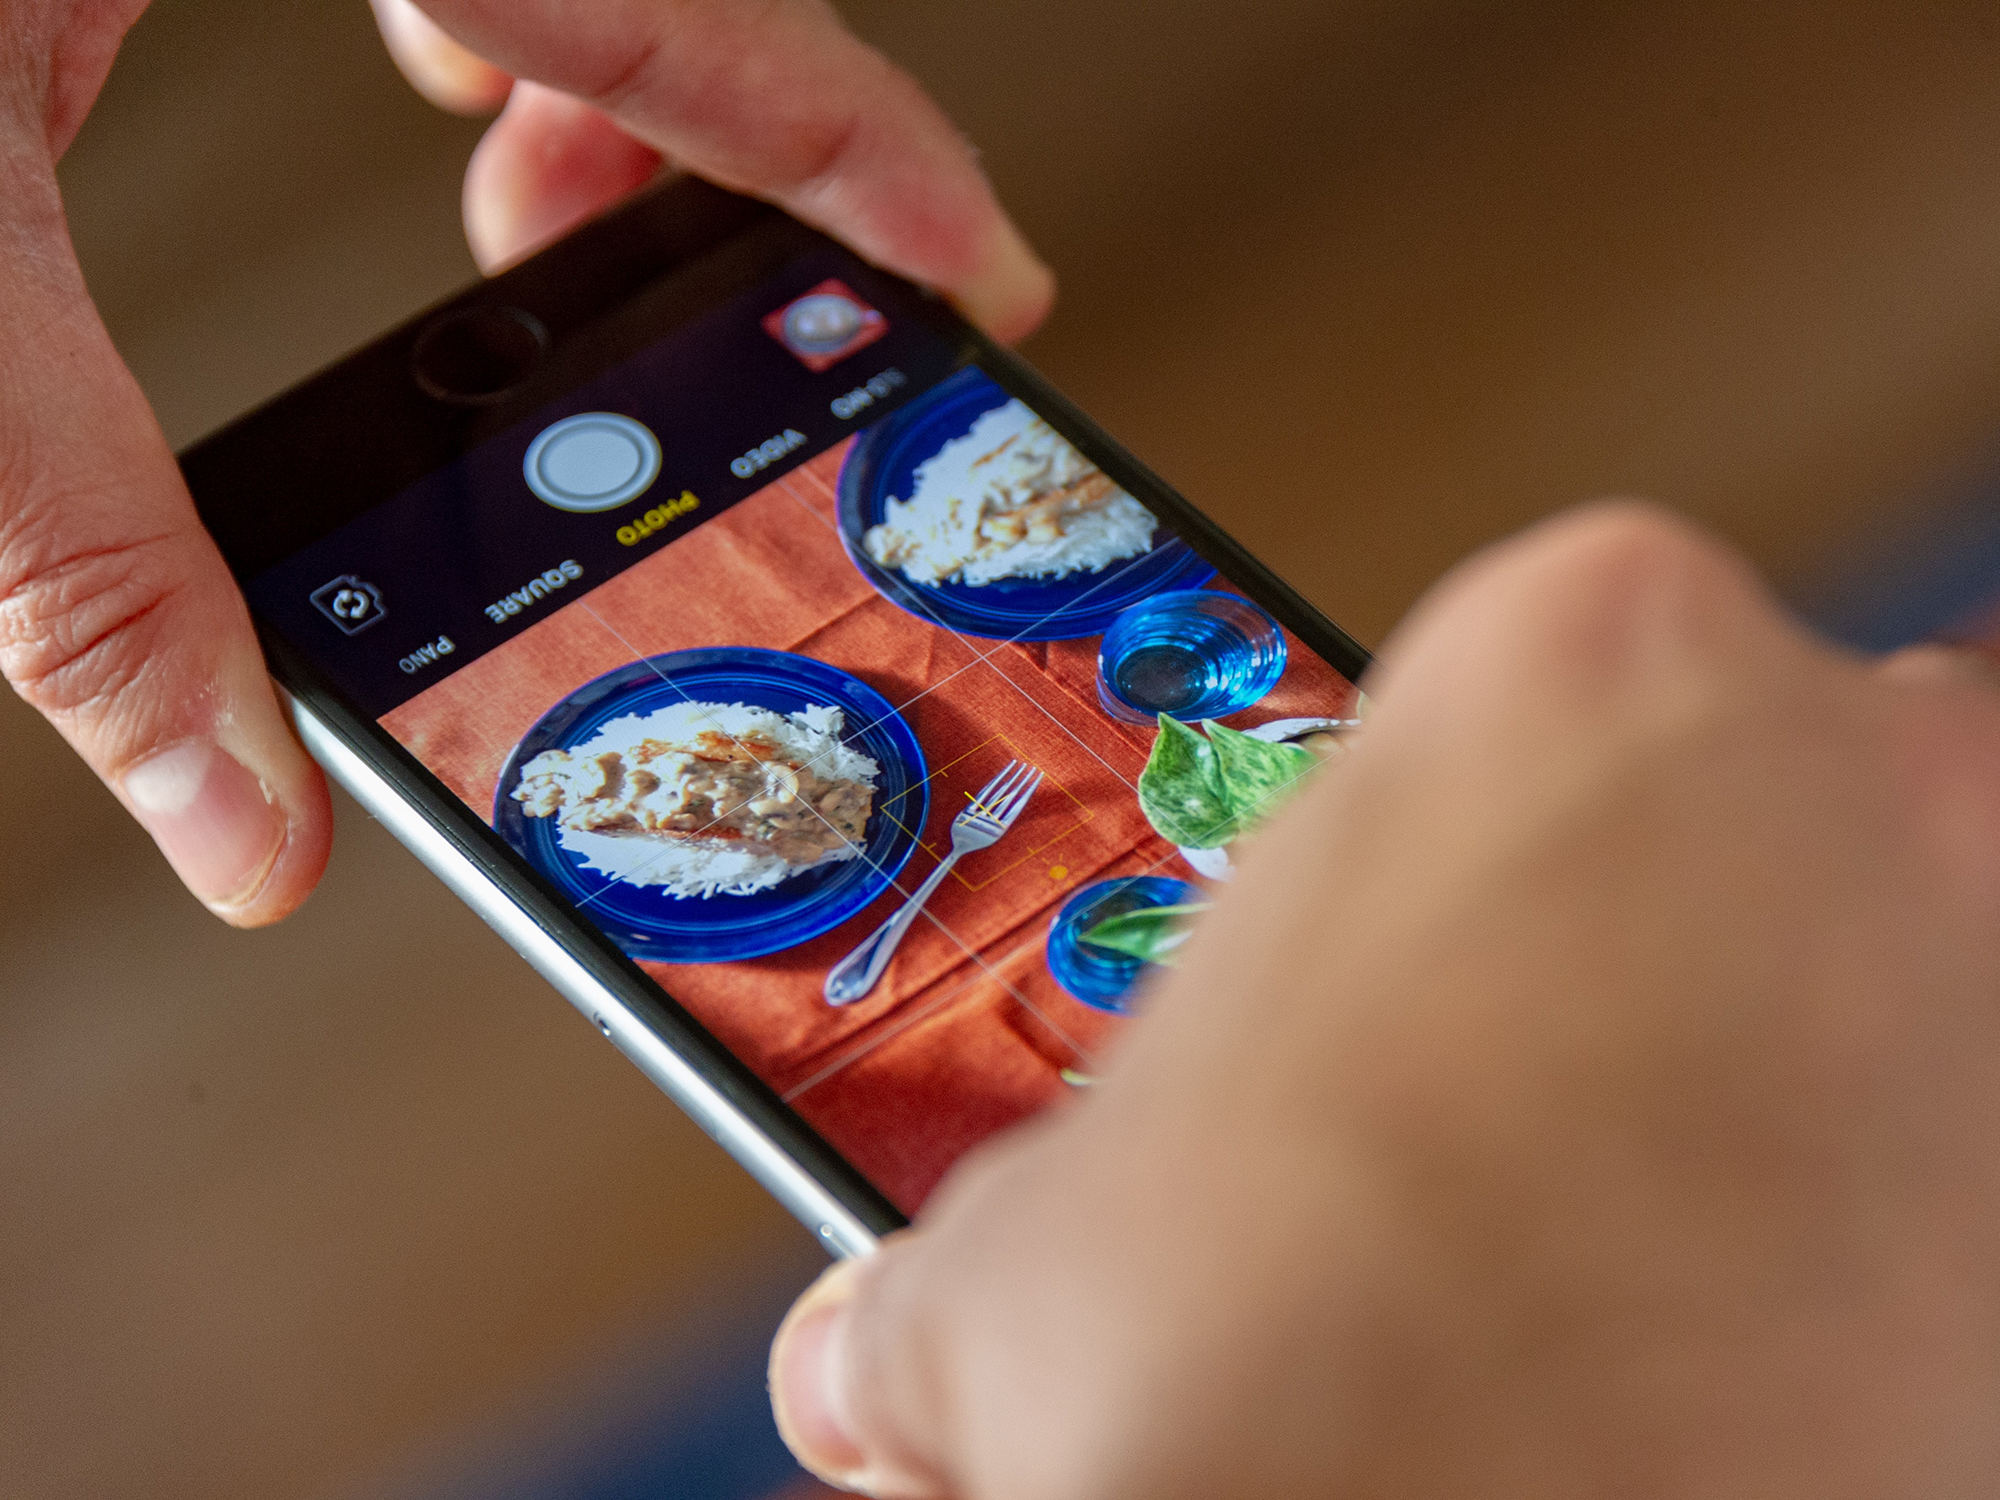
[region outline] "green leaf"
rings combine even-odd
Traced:
[[[1171,965],[1174,953],[1191,935],[1193,917],[1208,909],[1209,903],[1189,903],[1141,908],[1111,917],[1079,935],[1080,942],[1122,953],[1148,963]]]
[[[1302,746],[1286,743],[1269,743],[1211,721],[1203,722],[1229,810],[1240,831],[1245,831],[1267,818],[1304,785],[1307,773],[1319,764],[1318,757]]]
[[[1194,848],[1216,848],[1228,843],[1238,830],[1213,747],[1202,736],[1170,716],[1161,714],[1156,742],[1138,782],[1138,797],[1142,811],[1156,831],[1176,845]]]

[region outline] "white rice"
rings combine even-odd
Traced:
[[[883,522],[867,531],[863,546],[879,564],[897,566],[913,582],[933,584],[956,579],[975,586],[1010,577],[1048,577],[1091,571],[1150,550],[1157,520],[1133,498],[1121,490],[1101,506],[1065,517],[1063,534],[1051,542],[1023,540],[998,550],[978,532],[990,499],[994,509],[1008,508],[1090,476],[1096,467],[1017,398],[979,418],[967,434],[946,444],[915,470],[912,497],[885,501]]]
[[[802,871],[859,857],[860,846],[848,843],[809,865],[793,865],[775,853],[748,847],[739,839],[665,838],[656,835],[598,833],[562,828],[560,844],[601,874],[632,885],[660,889],[675,897],[753,894]],[[607,722],[590,741],[570,751],[581,760],[613,749],[628,754],[647,738],[685,745],[705,730],[736,738],[755,732],[783,747],[787,756],[820,777],[849,779],[875,789],[880,768],[876,761],[840,742],[845,713],[832,706],[811,706],[790,717],[761,707],[691,701]]]

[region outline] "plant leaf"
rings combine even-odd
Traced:
[[[1210,904],[1204,902],[1141,908],[1111,917],[1079,935],[1079,941],[1128,955],[1148,963],[1171,965],[1174,953],[1192,932],[1192,918],[1207,910]]]
[[[1227,804],[1239,831],[1245,831],[1271,815],[1304,785],[1307,773],[1319,764],[1318,757],[1304,747],[1287,743],[1269,743],[1211,721],[1203,722]]]
[[[1155,830],[1177,846],[1214,849],[1228,843],[1238,830],[1215,753],[1209,741],[1172,717],[1162,714],[1154,747],[1137,784],[1141,810]]]

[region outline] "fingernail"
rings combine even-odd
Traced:
[[[1883,674],[1899,681],[1911,683],[1965,683],[1991,689],[2000,688],[2000,661],[1994,648],[1979,642],[1942,641],[1925,643],[1903,648],[1882,659],[1879,669]]]
[[[860,1262],[849,1260],[831,1266],[796,1302],[774,1337],[769,1368],[769,1388],[778,1431],[801,1465],[828,1482],[849,1489],[857,1488],[865,1458],[848,1429],[843,1387],[845,1322]]]
[[[121,785],[134,812],[191,891],[211,907],[226,908],[240,904],[258,891],[275,860],[285,834],[285,819],[256,776],[220,747],[205,741],[188,741],[161,751],[126,772]]]
[[[1025,337],[1045,320],[1055,297],[1054,273],[1033,251],[1026,240],[1010,222],[1004,222],[979,274],[957,290],[953,299],[961,312],[996,341],[1011,344]]]

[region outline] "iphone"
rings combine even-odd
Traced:
[[[202,514],[240,581],[303,741],[329,772],[534,965],[583,1015],[839,1254],[861,1253],[912,1215],[959,1155],[992,1133],[1085,1088],[1174,946],[1231,871],[1231,844],[1332,758],[1358,717],[1365,652],[1035,374],[932,297],[765,205],[683,178],[652,190],[509,271],[432,310],[193,447],[181,462]]]

